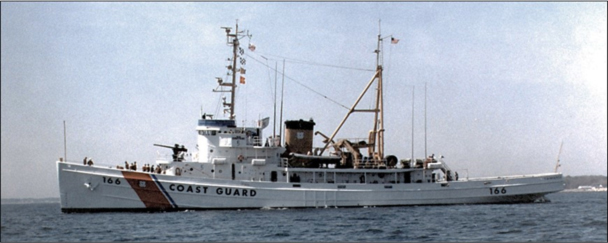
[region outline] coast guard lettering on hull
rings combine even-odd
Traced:
[[[222,195],[245,196],[254,197],[257,193],[255,190],[251,190],[235,188],[227,188],[219,187],[214,190],[217,195]],[[169,187],[170,191],[187,192],[192,193],[203,194],[207,194],[208,186],[197,186],[177,184],[171,184]]]

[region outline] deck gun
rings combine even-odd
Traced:
[[[154,144],[154,146],[162,147],[172,149],[173,153],[172,158],[173,156],[173,161],[175,161],[182,162],[184,159],[184,153],[188,151],[183,145],[176,144],[173,146],[158,144]]]

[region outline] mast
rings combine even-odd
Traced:
[[[373,154],[375,158],[377,155],[377,160],[382,160],[384,157],[384,129],[383,120],[384,122],[383,115],[383,93],[382,72],[383,70],[382,63],[377,63],[377,71],[378,75],[377,76],[378,81],[377,86],[376,109],[375,120],[374,119],[375,124],[378,124],[378,129],[374,128],[374,133],[376,134],[377,148],[378,149],[377,154]],[[382,38],[379,32],[378,39],[378,44],[377,61],[380,62],[381,60],[381,47]]]
[[[425,81],[425,93],[424,114],[424,125],[425,143],[425,158],[429,157],[428,156],[427,149],[427,86]]]
[[[225,30],[227,39],[227,44],[232,46],[232,52],[231,65],[227,66],[231,76],[231,82],[229,83],[224,82],[221,78],[217,77],[218,84],[224,87],[228,87],[229,90],[214,89],[213,92],[230,92],[231,95],[230,102],[231,103],[223,102],[223,106],[226,107],[223,112],[229,112],[230,116],[229,117],[230,120],[235,120],[235,100],[236,79],[237,71],[241,71],[245,69],[241,68],[237,69],[237,58],[241,58],[240,59],[241,66],[245,64],[245,59],[239,56],[239,51],[241,55],[245,52],[239,46],[240,43],[239,40],[240,37],[252,37],[247,31],[247,34],[243,34],[243,30],[239,32],[238,25],[238,19],[237,21],[234,33],[231,33],[231,27],[220,27]],[[244,78],[245,77],[241,76],[241,83],[244,83]]]
[[[280,114],[279,125],[280,123],[279,132],[280,144],[282,147],[283,143],[283,138],[282,131],[284,130],[283,127],[283,119],[282,121],[283,115],[283,106],[284,88],[284,80],[285,74],[284,76],[285,70],[285,59],[283,59],[282,81],[281,90],[282,94],[281,95]]]
[[[232,35],[228,34],[229,38],[231,35],[233,38],[232,44],[233,48],[233,57],[232,59],[233,63],[231,73],[232,71],[232,85],[230,90],[231,94],[230,112],[230,116],[229,119],[234,121],[235,117],[234,113],[235,107],[234,108],[235,103],[235,99],[236,79],[236,67],[237,49],[239,44],[238,37],[238,20],[235,27],[235,34]]]
[[[412,126],[411,137],[412,135],[411,142],[411,162],[409,163],[414,162],[415,164],[414,153],[414,94],[415,86],[412,86],[412,122]]]
[[[377,65],[375,79],[377,79],[377,84],[376,105],[374,111],[374,125],[370,139],[373,135],[374,140],[371,145],[369,150],[369,155],[374,158],[374,162],[379,163],[384,157],[384,129],[383,96],[383,80],[382,76],[383,70],[382,64],[383,66],[382,42],[384,39],[381,35],[381,20],[379,20],[379,30],[376,53],[376,67]],[[388,36],[384,38],[392,37],[393,36]]]
[[[269,146],[274,147],[276,143],[275,144],[276,136],[276,116],[277,90],[277,63],[275,60],[275,73],[274,92],[274,107],[273,124],[273,128],[272,145]]]
[[[66,137],[66,123],[64,119],[63,123],[64,137],[64,161],[68,162],[67,161],[67,154]]]

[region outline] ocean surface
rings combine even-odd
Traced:
[[[388,241],[560,241],[607,241],[607,192],[562,192],[546,196],[552,202],[544,203],[500,205],[472,205],[346,208],[233,210],[172,212],[168,213],[100,213],[62,214],[58,203],[1,204],[1,242],[30,241],[232,241],[365,241],[369,242]]]

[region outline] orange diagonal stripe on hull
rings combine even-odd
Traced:
[[[158,187],[149,174],[136,172],[126,171],[122,171],[123,177],[127,180],[130,185],[147,208],[154,209],[168,209],[172,208],[171,204],[164,195],[162,191]],[[145,181],[145,187],[140,187],[140,181]]]

